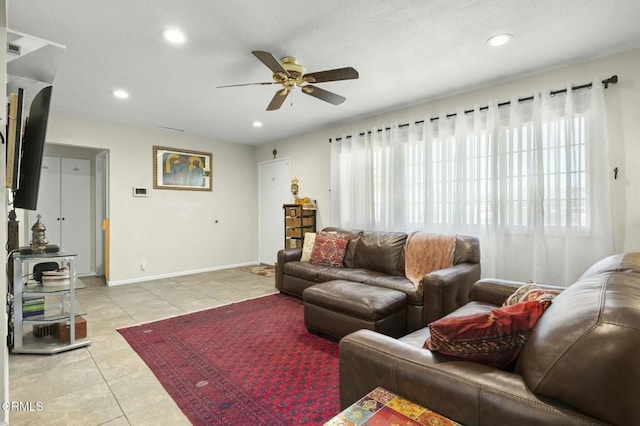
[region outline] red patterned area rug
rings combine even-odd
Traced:
[[[304,325],[302,301],[280,294],[276,294],[194,313],[130,327],[118,330],[154,373],[191,422],[195,425],[267,425],[322,424],[339,412],[338,365],[338,351],[337,342],[308,333]]]

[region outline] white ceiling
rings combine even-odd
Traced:
[[[348,0],[227,0],[10,0],[9,5],[8,28],[67,46],[55,79],[52,104],[53,111],[146,128],[170,127],[213,140],[249,144],[267,143],[306,133],[337,123],[346,122],[534,72],[640,46],[640,0]],[[270,81],[272,73],[250,53],[254,50],[270,51],[277,58],[294,55],[310,72],[351,66],[359,71],[360,79],[317,84],[348,99],[337,107],[296,90],[279,111],[265,111],[278,86],[252,86],[218,89],[218,85]],[[159,33],[172,25],[184,30],[189,40],[179,47],[166,44]],[[484,43],[491,35],[504,32],[514,34],[511,44],[492,49]],[[129,100],[114,99],[110,92],[118,87],[130,91]],[[258,130],[250,125],[257,119],[265,124]]]

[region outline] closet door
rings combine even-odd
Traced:
[[[60,176],[61,182],[60,212],[61,218],[60,222],[61,244],[65,251],[77,254],[75,268],[78,274],[85,274],[91,271],[91,201],[91,175],[90,160],[61,158],[61,172]]]
[[[37,214],[41,215],[41,222],[46,226],[46,237],[50,244],[58,245],[64,252],[78,255],[75,259],[75,270],[77,274],[88,274],[92,272],[91,263],[92,220],[91,215],[91,165],[90,160],[53,157],[44,156],[42,165],[37,211],[28,211],[27,244],[31,241],[31,227],[37,220]]]
[[[41,216],[41,222],[46,226],[46,237],[50,244],[61,245],[60,222],[60,206],[61,200],[60,169],[61,165],[59,157],[43,157],[37,206],[37,210],[33,211],[29,211],[29,228],[27,231],[27,244],[31,243],[31,227],[37,220],[37,215]]]

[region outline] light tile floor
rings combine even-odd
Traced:
[[[9,396],[11,401],[33,402],[34,411],[10,411],[10,425],[108,425],[112,426],[131,425],[189,425],[190,423],[145,364],[115,329],[218,306],[276,292],[274,278],[263,277],[238,268],[112,287],[107,287],[102,278],[90,277],[81,278],[88,288],[76,291],[77,298],[86,312],[88,336],[92,341],[91,346],[53,355],[33,355],[11,354],[9,358]],[[42,402],[42,411],[34,410],[36,402]]]

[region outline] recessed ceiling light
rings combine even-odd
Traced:
[[[492,37],[488,39],[486,43],[489,45],[494,47],[503,45],[509,42],[513,37],[511,34],[503,33],[505,34],[499,34]]]
[[[252,126],[258,128],[263,126],[263,123],[259,121],[254,121],[252,124]]]
[[[125,99],[129,97],[129,95],[127,91],[121,89],[117,89],[112,92],[114,97],[121,99]]]
[[[186,37],[184,33],[180,30],[176,28],[168,28],[162,31],[163,37],[169,42],[173,44],[180,44],[186,42]]]

